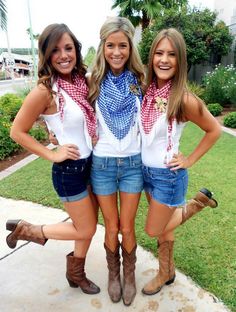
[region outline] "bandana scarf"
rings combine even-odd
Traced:
[[[64,112],[64,107],[65,101],[63,96],[60,91],[60,89],[63,89],[75,102],[81,109],[85,117],[87,127],[90,137],[94,137],[96,134],[96,119],[94,111],[92,107],[87,100],[88,92],[88,86],[86,85],[85,78],[82,77],[76,74],[73,78],[73,82],[72,84],[66,81],[59,77],[57,78],[56,83],[58,89],[59,103],[59,110],[61,119],[63,122]]]
[[[138,96],[141,102],[142,98],[142,94],[136,78],[134,74],[127,70],[125,70],[122,74],[118,76],[114,76],[111,71],[108,72],[101,84],[100,93],[98,100],[98,106],[100,110],[106,125],[111,132],[118,140],[122,140],[128,133],[131,128],[135,122],[135,116],[137,112],[136,101],[136,96]]]
[[[146,135],[150,133],[155,123],[159,118],[161,116],[166,112],[166,106],[169,98],[171,86],[171,79],[161,89],[157,89],[156,85],[156,81],[153,81],[149,87],[144,97],[141,108],[141,121],[143,130]],[[173,145],[172,141],[172,137],[173,119],[168,123],[167,136],[167,153],[171,150]]]

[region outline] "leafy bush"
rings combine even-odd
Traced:
[[[212,104],[208,104],[207,107],[209,111],[210,111],[213,116],[218,116],[222,113],[223,109],[223,107],[218,103],[210,103]]]
[[[22,149],[21,148],[20,146],[11,139],[9,135],[10,131],[11,123],[8,116],[2,116],[0,119],[0,160],[2,160],[18,150]]]
[[[189,81],[188,82],[188,88],[189,90],[200,98],[202,98],[202,96],[204,92],[204,88],[195,82]]]
[[[203,79],[203,82],[205,86],[205,90],[203,95],[206,102],[209,103],[219,103],[223,106],[230,103],[236,104],[236,68],[232,65],[223,66],[218,64],[215,69],[215,70],[206,74]]]
[[[9,119],[12,121],[15,117],[21,106],[23,101],[22,98],[21,98],[14,94],[8,93],[0,97],[0,115],[5,116],[9,116]]]
[[[35,138],[37,140],[42,142],[43,141],[47,139],[48,138],[48,134],[44,127],[42,125],[38,124],[32,128],[29,132],[29,134]]]
[[[236,112],[232,112],[228,114],[224,117],[223,122],[224,126],[232,128],[236,128]]]

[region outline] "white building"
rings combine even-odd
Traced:
[[[228,0],[224,1],[220,0],[215,0],[214,3],[214,8],[217,12],[218,14],[217,19],[219,20],[223,20],[227,26],[229,26],[231,33],[236,34],[236,0]]]
[[[7,78],[11,77],[11,73],[14,72],[14,76],[17,77],[22,77],[30,75],[31,72],[33,68],[33,64],[32,57],[29,55],[22,55],[11,53],[6,52],[2,52],[0,56],[0,71],[5,72]]]

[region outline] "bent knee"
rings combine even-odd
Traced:
[[[77,240],[91,240],[95,234],[96,232],[96,224],[90,226],[89,227],[83,228],[78,229],[77,234]]]
[[[150,227],[145,227],[145,231],[148,236],[153,237],[158,237],[162,235],[163,231],[158,229],[148,228]]]

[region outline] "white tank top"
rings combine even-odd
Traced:
[[[59,100],[56,95],[55,100],[57,107],[57,113],[49,115],[42,115],[48,127],[48,129],[54,132],[59,143],[59,145],[70,144],[74,144],[78,146],[80,154],[80,159],[86,158],[90,155],[92,150],[92,146],[91,139],[88,133],[87,127],[84,115],[81,109],[65,91],[61,89],[60,91],[65,99],[63,121],[61,121],[59,109]],[[55,90],[55,86],[53,89]]]
[[[163,114],[155,123],[150,133],[149,134],[145,134],[142,128],[142,125],[140,125],[142,140],[142,149],[141,153],[142,157],[142,161],[145,166],[159,168],[166,168],[166,161],[171,160],[174,153],[178,153],[179,146],[179,142],[181,137],[182,131],[186,123],[184,122],[177,123],[176,121],[173,121],[172,131],[171,135],[172,149],[167,153],[168,139],[168,123],[166,119],[166,114]]]
[[[119,141],[107,128],[104,120],[100,110],[96,102],[96,112],[98,128],[98,141],[93,150],[93,154],[99,157],[127,157],[135,155],[141,153],[141,137],[139,129],[140,109],[140,102],[137,97],[136,103],[137,109],[136,120],[134,124],[131,128],[129,132],[123,140]]]

